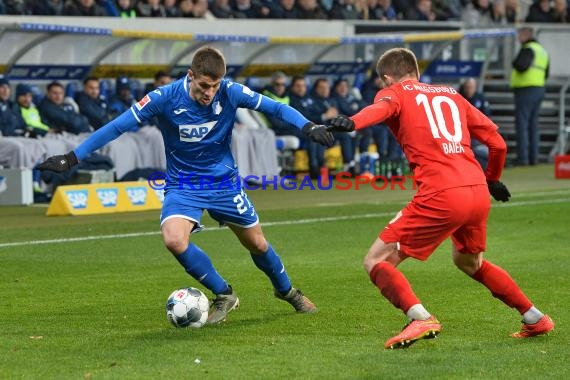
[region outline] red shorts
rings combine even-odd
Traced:
[[[484,251],[486,247],[486,224],[491,204],[487,185],[472,185],[447,189],[439,192],[421,196],[415,196],[409,204],[395,216],[379,235],[380,239],[386,243],[399,243],[399,249],[403,254],[421,260],[426,260],[433,252],[449,235],[459,252],[476,254]]]

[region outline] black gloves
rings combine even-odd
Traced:
[[[311,122],[309,122],[303,126],[302,131],[304,134],[308,136],[311,140],[320,144],[328,147],[334,145],[334,137],[331,132],[327,130],[327,128],[323,125],[317,125]]]
[[[343,115],[339,115],[334,118],[330,121],[329,127],[328,129],[332,131],[341,132],[350,132],[354,131],[355,127],[355,125],[353,121],[348,117]]]
[[[505,185],[501,182],[499,181],[491,181],[487,180],[488,188],[491,195],[492,195],[495,200],[505,202],[509,201],[511,195],[509,191]]]
[[[37,169],[41,171],[47,170],[57,172],[64,172],[68,170],[79,163],[79,162],[73,150],[67,154],[61,155],[57,155],[50,157],[45,161],[37,166]]]

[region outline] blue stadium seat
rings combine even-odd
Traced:
[[[79,84],[76,82],[70,82],[66,85],[65,90],[65,97],[75,98],[76,93],[79,91]]]
[[[105,98],[109,99],[111,95],[115,94],[114,93],[114,87],[111,80],[107,79],[101,79],[100,82],[100,94],[104,96]]]
[[[30,85],[30,86],[32,90],[32,100],[33,102],[36,106],[39,105],[45,96],[45,92],[40,89],[39,86],[35,85]]]

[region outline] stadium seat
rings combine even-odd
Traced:
[[[45,93],[36,85],[31,85],[32,93],[32,100],[35,105],[39,105],[45,96]]]
[[[74,98],[75,98],[75,96],[79,90],[79,85],[77,82],[73,81],[67,84],[65,88],[65,97]]]

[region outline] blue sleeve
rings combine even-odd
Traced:
[[[310,121],[297,110],[289,106],[273,100],[261,94],[261,100],[257,109],[256,110],[264,113],[289,123],[295,126],[300,129]]]
[[[125,132],[134,130],[137,127],[138,123],[133,112],[129,109],[107,124],[94,132],[82,143],[77,147],[74,151],[79,161],[83,160],[90,154],[118,137]]]
[[[253,91],[246,86],[236,83],[232,83],[228,88],[230,98],[233,100],[238,107],[246,108],[261,112],[268,115],[279,119],[295,126],[300,129],[309,122],[300,112],[289,106],[273,100],[270,98]]]
[[[160,113],[161,113],[167,101],[171,94],[170,90],[171,86],[157,89],[148,93],[140,100],[131,107],[131,111],[138,122],[142,124],[152,119]]]

